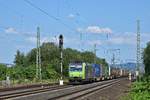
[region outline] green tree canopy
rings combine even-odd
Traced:
[[[147,45],[147,46],[144,51],[144,57],[142,58],[144,58],[145,72],[147,75],[150,75],[150,41]]]
[[[60,73],[60,54],[59,47],[53,43],[47,42],[49,43],[44,43],[40,46],[41,50],[41,54],[42,70],[42,78],[47,79],[51,78],[58,77]],[[36,62],[36,48],[33,48],[32,50],[27,53],[27,55],[25,55],[18,50],[15,56],[15,61],[14,61],[16,65],[12,70],[17,70],[14,72],[12,71],[12,76],[16,78],[20,78],[21,77],[29,79],[33,79],[35,77],[36,67],[35,68]],[[71,61],[83,61],[89,63],[94,63],[94,57],[95,57],[94,53],[89,51],[81,52],[77,50],[69,48],[65,48],[67,49],[63,49],[63,73],[66,77],[68,74],[68,66]],[[108,65],[106,61],[105,60],[98,57],[96,57],[96,62],[103,65],[103,66],[107,67]],[[21,66],[25,66],[26,67],[21,67]]]
[[[6,71],[7,67],[5,65],[1,64],[0,65],[0,80],[5,80],[6,76]]]
[[[16,52],[14,63],[17,65],[25,66],[26,61],[25,63],[25,57],[23,53],[22,53],[18,50],[17,49],[17,54]]]

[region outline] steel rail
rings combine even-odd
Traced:
[[[73,100],[81,97],[91,93],[92,92],[100,90],[111,86],[116,83],[120,81],[121,80],[113,80],[115,81],[106,82],[108,83],[101,84],[87,88],[82,89],[77,91],[71,92],[70,93],[58,96],[57,97],[49,98],[49,100]]]
[[[16,97],[29,95],[34,94],[45,92],[53,90],[61,89],[73,86],[71,85],[65,85],[61,86],[54,86],[43,88],[35,89],[24,91],[19,92],[18,90],[18,92],[8,93],[0,95],[0,100],[3,99],[1,100],[5,99],[14,98]]]

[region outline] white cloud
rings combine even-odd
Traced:
[[[75,15],[73,14],[69,14],[67,17],[70,19],[74,19],[75,17]]]
[[[6,31],[4,32],[14,34],[18,34],[20,32],[15,31],[17,30],[12,27],[10,27],[4,30]]]
[[[81,40],[77,38],[74,38],[64,37],[64,44],[74,44],[78,45],[81,44]]]
[[[116,33],[112,34],[109,38],[109,40],[106,40],[105,43],[117,44],[122,45],[120,44],[125,45],[123,44],[134,45],[135,47],[137,40],[136,41],[137,36],[136,38],[137,35],[136,32],[124,32],[120,33]],[[141,37],[141,46],[144,45],[149,41],[150,41],[149,38],[150,40],[150,33],[145,33],[141,32],[140,37],[141,35],[140,39]]]
[[[27,41],[32,43],[36,43],[37,39],[36,37],[30,37],[26,39]]]
[[[97,26],[88,26],[86,30],[86,32],[93,33],[112,33],[112,30],[109,28],[101,28]]]
[[[112,30],[109,28],[102,28],[98,26],[88,26],[88,27],[84,29],[82,28],[78,28],[77,31],[80,32],[86,33],[84,32],[89,33],[95,33],[100,34],[104,33],[104,34],[108,33],[112,33]]]
[[[46,37],[42,37],[40,40],[41,44],[45,42],[53,42],[57,44],[58,42],[55,37],[50,37],[52,38]],[[38,39],[34,36],[32,37],[25,38],[27,39],[25,40],[34,44],[36,44],[37,40]]]
[[[125,33],[119,35],[115,35],[111,37],[110,38],[110,39],[106,41],[106,43],[117,44],[122,45],[120,44],[124,44],[135,45],[136,43],[136,35],[135,34],[130,32],[129,34],[129,32],[125,32]]]
[[[85,43],[89,43],[88,44],[93,46],[94,44],[98,45],[102,45],[103,44],[102,41],[98,40],[94,40],[92,41],[88,41]]]
[[[99,40],[81,40],[78,38],[73,38],[65,37],[64,40],[64,44],[71,45],[75,45],[81,48],[84,48],[85,45],[91,46],[95,46],[93,45],[95,44],[99,46],[103,44],[103,41]]]
[[[83,34],[84,31],[85,30],[81,28],[77,28],[77,32],[82,32]]]
[[[27,36],[25,37],[35,36],[35,33],[37,32],[21,32],[12,27],[10,27],[6,29],[3,31],[6,33],[12,34],[19,35]]]
[[[29,43],[34,43],[34,45],[37,41],[36,32],[20,32],[15,29],[16,28],[10,27],[4,30],[6,34],[7,33],[8,33],[12,34],[25,36],[26,41],[31,42]],[[40,39],[41,44],[44,42],[53,42],[57,44],[58,44],[58,39],[55,37],[41,37],[41,41]]]

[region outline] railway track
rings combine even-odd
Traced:
[[[0,92],[4,92],[18,90],[26,89],[35,88],[41,87],[44,86],[42,87],[52,86],[59,85],[59,83],[48,83],[44,84],[32,84],[28,85],[16,86],[6,88],[2,88],[1,87]],[[66,81],[64,84],[68,84]]]
[[[24,91],[20,92],[7,94],[3,95],[0,95],[0,100],[6,99],[17,100],[32,100],[30,99],[35,100],[79,100],[79,99],[91,94],[92,93],[96,92],[94,91],[99,91],[104,89],[110,87],[116,83],[122,80],[123,79],[113,79],[115,80],[110,80],[99,82],[94,83],[90,84],[80,85],[71,86],[73,85],[56,86],[47,87],[33,90],[28,91]]]
[[[8,93],[0,94],[0,100],[7,99],[15,98],[16,97],[25,96],[33,94],[42,93],[43,92],[50,91],[54,90],[61,89],[69,87],[71,87],[71,85],[65,85],[61,86],[57,85],[55,86],[50,86],[46,87],[36,88],[28,90],[23,90],[15,92],[11,91],[13,92]]]
[[[82,99],[86,96],[94,92],[102,90],[106,88],[110,87],[116,83],[120,81],[118,80],[114,80],[116,81],[112,81],[104,84],[101,84],[87,88],[80,90],[72,92],[70,92],[70,93],[55,97],[49,99],[52,100],[77,100]]]

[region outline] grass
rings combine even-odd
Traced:
[[[127,96],[122,97],[122,99],[120,100],[150,100],[150,80],[148,80],[148,82],[146,77],[145,79],[141,81],[137,81],[132,84],[131,89]]]

